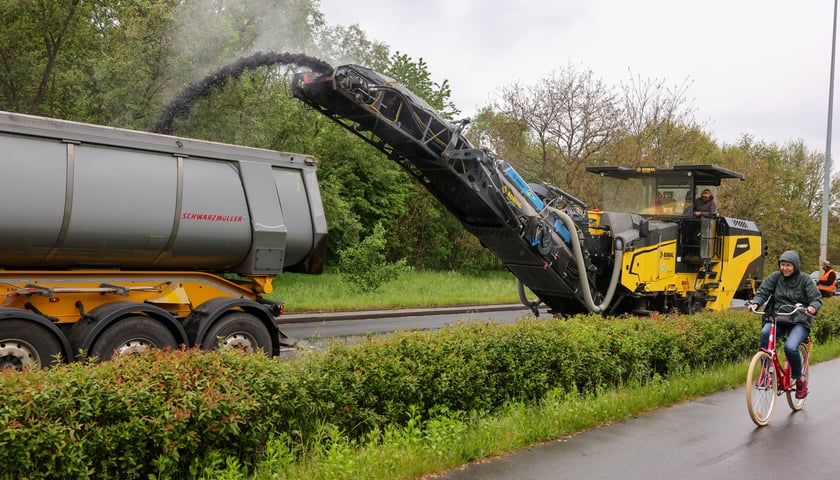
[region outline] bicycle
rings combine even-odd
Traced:
[[[770,422],[775,410],[777,397],[785,393],[789,407],[794,411],[800,411],[804,406],[806,398],[795,398],[795,382],[791,377],[791,367],[786,357],[782,367],[777,351],[776,340],[776,331],[778,318],[788,318],[800,311],[805,311],[806,307],[801,304],[783,306],[773,317],[767,347],[762,349],[753,356],[749,366],[746,382],[746,400],[749,414],[753,422],[759,426],[765,426]],[[812,341],[810,333],[799,346],[798,350],[802,363],[802,377],[808,382],[809,372],[809,360]],[[754,312],[761,315],[766,312]]]

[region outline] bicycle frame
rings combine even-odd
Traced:
[[[791,368],[787,357],[783,366],[781,364],[777,350],[776,341],[777,318],[774,316],[771,324],[770,329],[767,347],[762,347],[760,350],[770,354],[773,364],[779,387],[777,396],[794,389],[795,383],[791,377]],[[802,360],[802,375],[806,376],[809,363],[811,344],[811,338],[810,334],[803,340],[802,345],[805,345],[806,356]]]

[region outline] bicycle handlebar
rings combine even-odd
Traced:
[[[774,313],[778,317],[789,317],[800,311],[804,311],[805,314],[810,317],[814,317],[816,314],[811,314],[807,311],[807,307],[800,303],[797,303],[793,305],[783,305]],[[750,303],[747,308],[752,312],[760,315],[764,315],[768,312],[762,311],[758,311],[757,308],[760,307],[756,304]],[[792,310],[788,312],[782,310],[792,308]],[[755,308],[751,307],[755,306]]]

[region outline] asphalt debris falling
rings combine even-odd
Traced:
[[[334,69],[328,64],[316,58],[303,54],[280,53],[274,52],[259,52],[248,57],[243,57],[218,69],[199,81],[188,85],[167,105],[157,121],[149,130],[155,133],[170,134],[172,130],[172,125],[175,118],[180,117],[184,118],[188,116],[195,102],[208,96],[214,88],[223,86],[231,79],[237,78],[247,70],[277,64],[293,64],[308,68],[317,73],[329,73]]]

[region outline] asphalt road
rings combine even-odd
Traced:
[[[783,396],[779,399],[774,417],[767,427],[755,427],[747,412],[744,388],[734,389],[536,447],[523,452],[481,463],[472,464],[437,477],[444,480],[579,480],[650,480],[654,479],[705,480],[800,478],[834,480],[840,477],[839,433],[840,419],[840,382],[832,381],[840,377],[840,359],[811,366],[810,395],[802,412],[791,412]]]
[[[282,315],[279,320],[280,330],[288,337],[318,344],[328,337],[346,337],[382,334],[399,330],[438,329],[450,324],[473,321],[480,322],[512,323],[521,318],[534,315],[530,309],[519,303],[500,305],[478,305],[447,307],[403,309],[336,312],[324,313],[312,312]],[[732,301],[730,308],[743,308],[744,300]],[[543,305],[538,311],[541,317],[551,316]]]
[[[280,329],[286,336],[316,344],[330,337],[347,337],[389,333],[400,330],[438,329],[450,324],[473,321],[484,322],[510,323],[533,313],[521,304],[470,306],[437,308],[363,311],[327,313],[313,313],[286,315],[280,316]]]

